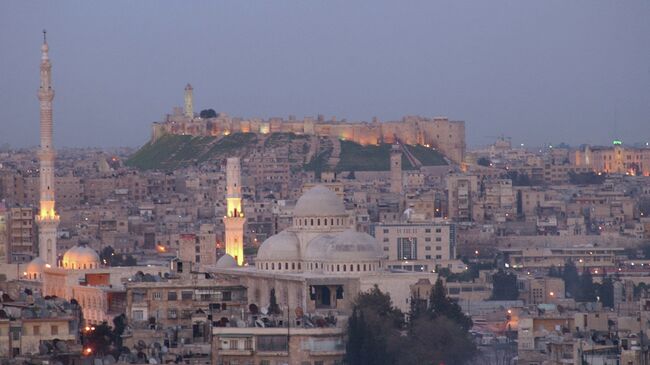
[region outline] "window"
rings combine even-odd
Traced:
[[[59,331],[58,330],[58,325],[52,325],[51,328],[51,335],[58,335]]]
[[[436,246],[436,251],[441,251],[442,249],[442,247],[440,246]]]
[[[162,292],[160,292],[156,291],[158,292],[153,292],[152,294],[152,298],[155,300],[161,300],[162,298]]]
[[[436,255],[436,259],[442,259],[442,256],[440,255]]]
[[[426,237],[425,240],[425,242],[431,242],[431,237]]]
[[[222,297],[223,301],[231,301],[232,299],[232,292],[230,291],[226,291],[222,292]]]
[[[244,349],[247,350],[252,350],[253,348],[253,342],[251,338],[248,338],[244,340]]]
[[[34,326],[33,329],[33,335],[37,336],[40,335],[40,326]]]
[[[181,319],[191,319],[192,315],[192,310],[182,310],[181,313]]]
[[[425,251],[431,251],[431,246],[425,246]]]
[[[137,321],[141,321],[144,320],[143,311],[144,310],[134,310],[132,313],[133,319]]]
[[[441,240],[441,237],[436,237],[435,240],[437,242],[441,242],[442,238]]]
[[[403,260],[413,260],[417,259],[417,238],[397,238],[397,251],[398,259]]]
[[[167,315],[168,319],[176,319],[177,317],[177,310],[175,309],[169,309]]]
[[[177,299],[177,292],[173,291],[169,291],[168,293],[167,300],[170,301],[176,301]]]
[[[229,349],[234,350],[238,349],[238,342],[240,342],[236,339],[231,339],[229,342]]]
[[[383,240],[383,242],[389,242],[389,238],[388,237],[384,237]]]
[[[288,347],[287,336],[285,335],[262,335],[257,337],[257,351],[287,351]]]
[[[442,229],[441,231],[441,228],[436,228],[435,231],[437,233],[441,233]]]
[[[431,233],[431,229],[430,228],[426,228],[428,229],[425,229],[425,233]]]
[[[193,295],[192,291],[182,291],[181,294],[181,299],[184,300],[192,300],[193,296]]]
[[[430,255],[426,255],[425,258],[427,259],[431,259],[432,256]]]
[[[383,229],[383,233],[386,234],[390,233],[389,232],[389,230],[387,229]]]
[[[389,247],[384,247],[383,250],[385,251],[389,251]]]

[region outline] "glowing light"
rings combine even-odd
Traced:
[[[508,268],[511,266],[507,263],[505,263],[505,267]]]
[[[156,248],[157,252],[161,253],[165,253],[167,250],[165,246],[161,245],[157,245]]]
[[[622,141],[620,140],[614,140],[613,143],[613,145],[622,145]]]
[[[550,294],[550,296],[554,296],[556,294],[552,291],[548,294]]]
[[[51,265],[49,264],[45,264],[46,269],[47,268],[51,268]]]
[[[507,312],[508,314],[512,314],[512,310],[510,309],[508,309]]]
[[[479,251],[477,250],[475,250],[475,255],[478,255],[479,253]]]
[[[93,351],[92,348],[89,347],[84,349],[84,353],[86,356],[91,355]]]

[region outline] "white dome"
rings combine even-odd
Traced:
[[[305,255],[305,259],[311,261],[340,262],[351,262],[374,261],[380,260],[383,256],[379,246],[374,238],[367,234],[350,229],[341,233],[335,234],[327,234],[319,236],[311,241],[308,246]]]
[[[339,198],[336,194],[326,187],[322,185],[317,185],[309,190],[299,198],[293,211],[293,217],[319,217],[342,216],[346,215],[345,208],[341,198]]]
[[[226,254],[220,258],[219,259],[216,264],[217,269],[218,268],[235,268],[238,266],[236,261],[231,255],[227,254]]]
[[[91,248],[84,246],[74,246],[64,253],[62,263],[64,268],[69,269],[88,269],[95,268],[99,267],[100,259],[97,253]]]
[[[257,254],[256,261],[279,261],[277,260],[286,261],[296,261],[300,259],[299,254],[299,246],[300,248],[299,240],[295,233],[285,230],[275,235],[270,237],[262,243]]]
[[[41,257],[36,257],[26,265],[25,271],[28,273],[42,273],[46,263]]]

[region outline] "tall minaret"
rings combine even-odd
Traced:
[[[185,88],[185,93],[184,102],[185,100],[184,109],[184,113],[186,117],[191,119],[194,116],[193,111],[193,90],[192,85],[188,83]]]
[[[55,190],[54,165],[55,153],[52,142],[53,131],[52,104],[54,93],[51,82],[51,65],[48,54],[49,48],[46,39],[46,31],[43,31],[43,44],[41,48],[42,53],[40,69],[40,85],[38,96],[40,103],[40,149],[38,154],[40,161],[40,210],[36,219],[39,233],[39,255],[46,263],[53,267],[57,266],[57,252],[56,248],[57,230],[60,220],[55,210]]]
[[[241,174],[240,159],[236,157],[227,158],[226,173],[227,190],[226,192],[227,212],[224,218],[225,232],[225,239],[226,253],[232,256],[240,266],[243,264],[243,235],[245,219],[241,206]]]

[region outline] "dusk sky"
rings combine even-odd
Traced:
[[[405,115],[442,116],[465,121],[469,146],[490,144],[498,135],[512,136],[514,144],[571,143],[610,144],[615,137],[630,143],[650,140],[650,0],[603,1],[597,0],[484,1],[328,1],[149,1],[0,1],[0,143],[18,147],[38,145],[39,110],[37,96],[42,28],[47,29],[54,84],[54,130],[56,146],[141,146],[150,136],[150,124],[183,103],[183,88],[189,81],[194,87],[195,111],[208,108],[234,116],[266,118],[293,115],[297,117],[321,115],[358,121],[398,119]]]

